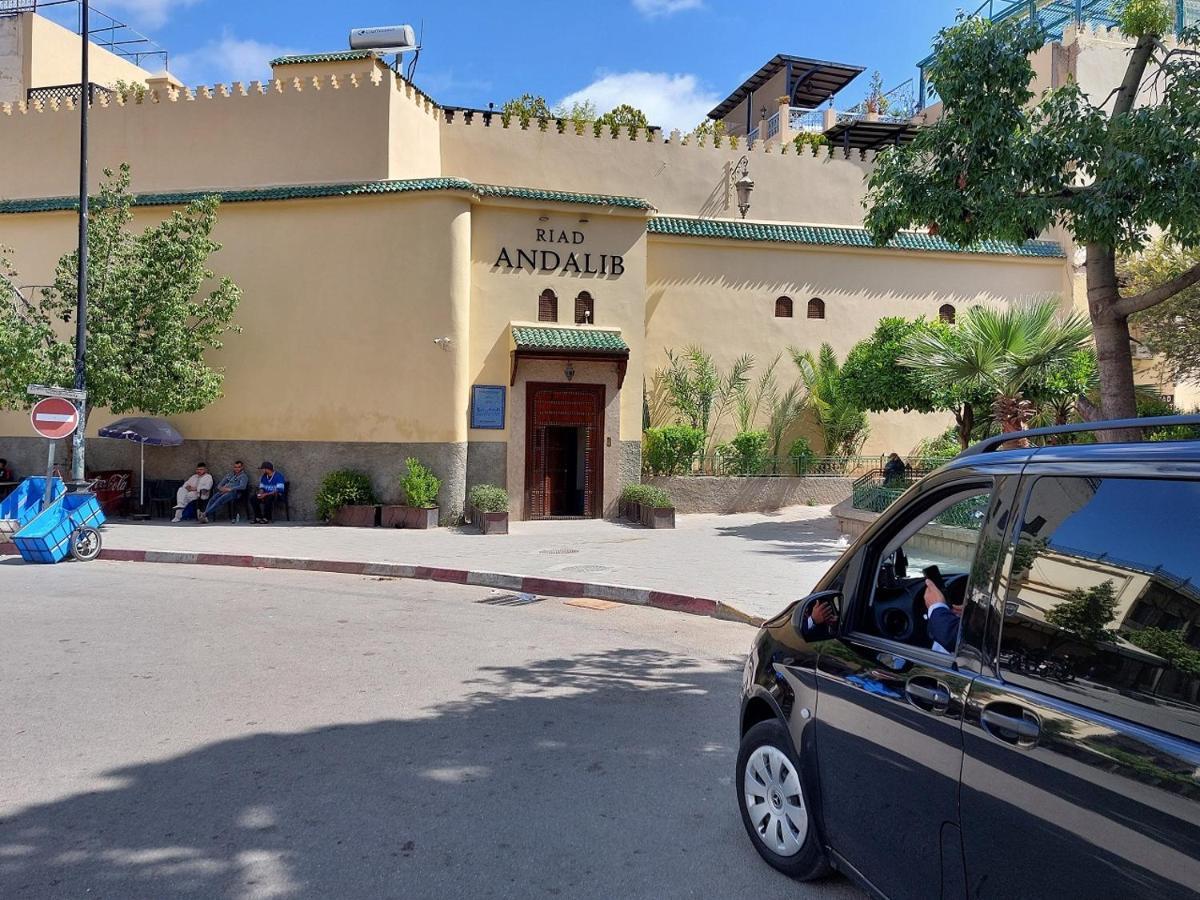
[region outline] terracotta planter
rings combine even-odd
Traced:
[[[405,521],[406,513],[408,508],[402,505],[385,505],[381,507],[381,525],[385,528],[401,528],[405,527]]]
[[[406,507],[404,528],[427,529],[437,528],[439,524],[439,509],[435,507],[426,509],[422,508]]]
[[[378,524],[379,506],[351,505],[341,507],[332,515],[331,524],[344,527],[374,527]]]

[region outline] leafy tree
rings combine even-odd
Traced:
[[[852,456],[857,454],[869,434],[869,425],[864,411],[851,398],[847,389],[848,383],[832,347],[825,342],[815,357],[811,352],[789,347],[789,352],[800,373],[800,380],[807,391],[817,424],[822,433],[825,455]]]
[[[1103,416],[1129,418],[1136,413],[1128,317],[1159,305],[1200,281],[1200,264],[1139,293],[1122,292],[1117,276],[1117,254],[1135,254],[1147,246],[1153,229],[1161,229],[1187,250],[1200,246],[1200,160],[1196,136],[1200,126],[1200,44],[1193,28],[1172,48],[1161,41],[1173,24],[1172,6],[1163,0],[1128,0],[1121,13],[1120,30],[1134,42],[1122,80],[1112,93],[1093,102],[1074,81],[1035,97],[1029,87],[1035,75],[1029,56],[1045,42],[1039,25],[1014,18],[997,22],[981,17],[969,18],[939,33],[928,77],[943,101],[945,115],[936,124],[920,130],[910,144],[883,152],[869,180],[866,225],[881,245],[905,228],[924,226],[965,247],[986,239],[1024,241],[1060,224],[1085,248],[1088,304],[1096,341]],[[1135,100],[1152,88],[1159,102],[1135,108]]]
[[[842,368],[845,396],[859,408],[876,412],[893,411],[930,413],[949,412],[954,414],[960,448],[965,449],[970,443],[976,420],[975,408],[990,400],[985,390],[967,386],[960,382],[926,377],[921,368],[901,365],[909,340],[918,334],[937,336],[945,343],[954,340],[951,326],[940,321],[907,320],[897,316],[880,320],[873,335],[852,348]]]
[[[918,370],[921,377],[940,383],[961,385],[964,390],[984,390],[992,399],[993,416],[1004,432],[1024,430],[1037,411],[1036,398],[1025,394],[1032,385],[1048,394],[1070,381],[1071,366],[1089,342],[1090,329],[1086,318],[1076,313],[1058,319],[1058,303],[1052,299],[1000,308],[973,306],[947,334],[925,329],[909,335],[900,364]]]
[[[121,413],[134,411],[163,416],[200,410],[221,396],[224,374],[206,362],[205,353],[221,348],[224,333],[241,330],[231,322],[242,292],[229,278],[222,278],[206,293],[200,292],[214,276],[207,259],[222,246],[211,238],[219,202],[215,196],[198,200],[138,234],[131,227],[130,169],[124,164],[117,175],[107,170],[98,196],[92,200],[87,236],[90,256],[87,371],[89,404]],[[70,385],[73,381],[74,327],[62,328],[74,321],[77,287],[77,252],[65,254],[57,265],[53,286],[34,296],[23,296],[12,287],[11,275],[0,279],[0,407],[23,408],[29,404],[24,388],[31,383]]]
[[[1137,314],[1133,319],[1133,323],[1143,342],[1153,351],[1161,356],[1165,375],[1175,381],[1200,381],[1200,285],[1194,285],[1181,291],[1170,299]],[[1161,238],[1139,255],[1122,259],[1119,271],[1121,285],[1131,292],[1142,293],[1179,277],[1200,263],[1200,249],[1185,250]]]
[[[1116,616],[1117,600],[1112,580],[1107,581],[1088,589],[1076,588],[1069,592],[1063,601],[1046,612],[1045,619],[1047,623],[1073,633],[1086,643],[1113,640],[1114,633],[1107,628]]]
[[[596,119],[597,136],[604,127],[611,128],[614,134],[620,129],[628,129],[630,139],[636,139],[639,134],[644,134],[649,127],[649,122],[645,114],[639,109],[628,104],[620,104]]]
[[[508,126],[514,118],[523,126],[528,126],[531,120],[537,120],[543,131],[552,115],[549,105],[543,97],[528,93],[524,93],[518,97],[510,99],[502,105],[500,115],[504,125]]]
[[[1166,660],[1173,666],[1193,676],[1200,675],[1200,652],[1190,646],[1186,641],[1182,630],[1170,631],[1155,627],[1146,627],[1125,632],[1122,636],[1142,649],[1161,657]]]

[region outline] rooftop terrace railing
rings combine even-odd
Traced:
[[[969,17],[985,16],[995,22],[1017,19],[1033,20],[1038,23],[1047,39],[1061,40],[1066,28],[1070,26],[1108,29],[1116,27],[1127,0],[984,0]],[[1185,28],[1200,25],[1200,0],[1174,0],[1176,15],[1175,32],[1180,34]],[[932,55],[918,62],[920,86],[917,102],[920,109],[937,99],[936,93],[927,82],[926,68],[932,60]]]

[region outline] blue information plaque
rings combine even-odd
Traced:
[[[506,386],[501,385],[473,385],[471,394],[470,427],[476,429],[505,429]]]

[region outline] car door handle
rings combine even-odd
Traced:
[[[1030,745],[1040,737],[1040,724],[1032,714],[1021,711],[1021,715],[1008,715],[986,707],[981,714],[981,721],[986,730],[994,736],[1009,743],[1025,743]],[[1003,734],[996,732],[1008,732]]]
[[[950,691],[943,685],[937,682],[933,682],[932,686],[920,682],[914,678],[906,683],[905,690],[910,699],[914,701],[939,707],[944,707],[949,705],[951,698]]]

